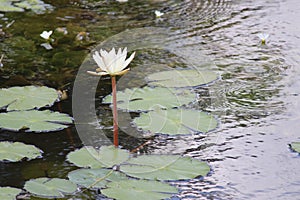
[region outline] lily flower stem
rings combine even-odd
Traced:
[[[118,119],[117,106],[117,102],[116,85],[116,78],[115,76],[111,76],[112,86],[113,105],[113,139],[114,145],[117,149],[118,145]]]

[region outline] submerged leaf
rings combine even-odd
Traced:
[[[31,110],[29,111],[17,111],[5,113],[0,113],[0,128],[6,129],[14,131],[17,131],[21,129],[29,129],[26,131],[41,132],[54,131],[63,129],[69,126],[65,125],[66,124],[71,124],[72,122],[72,118],[66,114],[64,114],[57,112],[52,112],[49,110],[40,111],[36,110]]]
[[[120,149],[113,146],[104,146],[99,149],[100,150],[93,148],[95,147],[87,146],[77,150],[70,152],[67,156],[67,160],[72,163],[79,167],[83,167],[98,168],[105,167],[109,168],[119,164],[129,159],[129,152],[125,150]]]
[[[179,109],[171,109],[167,110],[157,109],[146,113],[141,113],[140,117],[135,118],[133,122],[135,123],[137,127],[145,131],[149,131],[153,133],[160,133],[173,135],[182,134],[189,134],[192,132],[207,132],[211,130],[216,128],[218,123],[215,118],[207,113],[195,110]]]
[[[9,187],[0,187],[0,199],[3,200],[15,200],[17,195],[22,191],[21,189]]]
[[[4,142],[0,142],[0,161],[4,161],[5,160],[15,162],[19,161],[25,158],[30,159],[34,159],[41,156],[42,152],[41,150],[36,147],[32,145],[27,145],[23,143],[17,142],[13,142],[15,143],[5,141]]]
[[[190,179],[195,178],[199,176],[205,176],[210,170],[209,166],[204,162],[193,159],[188,157],[184,157],[177,155],[145,155],[135,158],[131,158],[125,165],[121,165],[121,171],[133,177],[145,179],[158,180],[175,180]]]
[[[146,87],[142,88],[127,89],[123,91],[117,92],[118,108],[125,109],[131,111],[145,111],[152,110],[156,107],[167,108],[179,107],[179,106],[187,104],[191,102],[195,99],[195,94],[187,90],[185,91],[166,88],[155,88]],[[113,98],[109,95],[103,99],[103,103],[111,103]]]
[[[27,86],[23,87],[13,87],[6,89],[0,89],[0,108],[6,106],[8,106],[6,111],[19,110],[28,110],[36,108],[40,108],[46,106],[52,106],[54,103],[58,98],[58,94],[56,90],[54,89],[43,86],[42,87],[30,86]]]
[[[190,87],[197,86],[205,84],[207,84],[218,79],[218,75],[215,73],[211,71],[186,70],[172,70],[168,71],[164,71],[155,73],[148,75],[146,79],[147,79],[149,85],[153,86],[174,87]]]
[[[89,188],[104,188],[110,182],[112,182],[124,180],[128,180],[128,178],[123,174],[119,172],[112,170],[101,168],[99,169],[80,169],[73,171],[71,171],[68,175],[68,177],[72,182],[84,187]]]
[[[56,178],[51,179],[49,178],[36,178],[38,179],[33,179],[26,182],[24,186],[24,189],[31,193],[41,197],[52,198],[63,198],[65,193],[66,194],[70,194],[74,193],[77,189],[77,186],[68,180]]]
[[[138,180],[129,180],[125,181],[113,182],[108,184],[106,189],[101,189],[101,193],[109,197],[109,198],[113,198],[117,200],[156,200],[165,199],[170,197],[174,194],[178,193],[178,191],[176,187],[168,185],[168,184],[156,181]]]
[[[295,151],[299,153],[300,153],[300,142],[292,142],[291,144],[291,148]]]

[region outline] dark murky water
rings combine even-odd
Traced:
[[[124,35],[130,35],[124,40],[115,43],[138,49],[139,53],[132,66],[146,66],[161,64],[171,67],[182,66],[213,70],[221,74],[222,79],[205,89],[199,91],[201,103],[192,105],[193,107],[206,110],[216,115],[220,121],[220,127],[206,136],[200,135],[169,138],[162,136],[155,137],[153,143],[143,150],[150,153],[180,153],[208,161],[212,169],[210,175],[201,180],[174,183],[182,190],[176,199],[298,199],[300,195],[299,156],[290,151],[288,144],[299,139],[299,105],[300,72],[299,68],[300,28],[298,24],[300,3],[296,0],[285,0],[265,1],[261,0],[235,1],[223,0],[157,1],[130,1],[121,5],[112,1],[89,2],[85,1],[48,1],[57,8],[49,14],[37,15],[30,13],[5,13],[1,22],[5,35],[1,36],[1,52],[5,54],[4,67],[0,69],[0,86],[7,87],[12,85],[43,84],[57,88],[67,88],[71,92],[76,73],[85,56],[97,44],[127,29]],[[63,131],[43,134],[0,132],[0,140],[22,141],[33,144],[44,150],[44,158],[20,163],[1,163],[0,185],[22,187],[25,180],[41,176],[64,177],[74,167],[65,161],[65,155],[70,151],[82,145],[75,126]],[[52,51],[47,51],[40,47],[41,40],[38,35],[44,30],[54,29],[57,27],[67,27],[70,33],[68,37],[61,39]],[[122,146],[131,149],[144,141],[133,141],[125,136],[121,140]],[[111,115],[110,110],[96,106],[99,110],[99,117],[109,122]],[[99,96],[109,94],[109,80],[103,79],[103,85],[98,90]],[[54,108],[71,114],[71,99]],[[74,37],[80,32],[90,32],[88,41],[74,42]],[[261,45],[257,34],[262,32],[270,33],[270,38],[265,45]],[[78,199],[103,198],[94,192],[78,195]],[[142,45],[134,42],[148,33],[149,47],[146,39]],[[155,19],[154,10],[159,10],[165,13],[161,19]],[[131,76],[139,76],[139,67],[135,67]],[[11,20],[16,20],[12,26],[4,28]],[[152,35],[148,31],[142,32],[145,27],[151,27]],[[129,32],[135,28],[143,28],[138,32]],[[108,40],[107,45],[112,44],[115,40]]]

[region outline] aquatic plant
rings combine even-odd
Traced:
[[[96,50],[93,56],[93,58],[99,67],[96,70],[96,72],[92,71],[88,71],[89,74],[100,76],[105,75],[110,75],[111,77],[112,85],[113,107],[113,116],[114,144],[117,148],[118,146],[118,126],[117,105],[116,84],[116,76],[118,75],[122,75],[128,72],[129,68],[125,69],[133,59],[135,55],[135,52],[131,54],[131,56],[127,59],[126,60],[127,52],[127,48],[125,47],[123,51],[119,47],[117,54],[114,47],[110,52],[100,49],[100,53]]]
[[[147,199],[152,200],[168,198],[177,193],[179,189],[167,183],[170,181],[194,179],[200,176],[205,176],[209,173],[210,169],[207,163],[193,158],[177,155],[143,155],[135,157],[131,155],[129,151],[118,148],[114,146],[103,146],[99,149],[90,146],[86,146],[82,148],[71,152],[67,156],[68,161],[81,168],[73,171],[69,172],[68,177],[70,181],[77,184],[80,188],[95,189],[100,189],[102,194],[108,197],[120,200],[125,199]]]
[[[51,43],[50,45],[51,41],[55,41],[49,36],[51,36],[53,32],[52,30],[50,31],[44,31],[40,34],[40,38],[41,37],[46,40],[46,42],[41,44],[41,47],[42,45],[45,49],[49,50],[54,48],[52,46]]]
[[[59,100],[59,94],[55,89],[44,86],[26,86],[22,87],[16,86],[17,87],[5,88],[0,88],[0,109],[8,112],[0,112],[0,129],[4,129],[14,131],[18,131],[25,128],[27,132],[47,132],[51,131],[60,130],[68,127],[68,124],[72,124],[73,120],[69,115],[62,113],[57,112],[53,112],[49,110],[37,110],[44,107],[48,107],[52,106],[55,102]]]
[[[156,17],[159,18],[164,15],[164,13],[160,11],[156,10],[154,12]]]
[[[50,40],[50,36],[52,35],[53,31],[52,30],[50,31],[44,31],[39,35],[46,40]]]
[[[266,41],[269,37],[269,34],[265,33],[259,33],[257,36],[260,38],[261,42],[261,44],[265,45]]]

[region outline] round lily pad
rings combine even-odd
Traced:
[[[32,145],[28,145],[23,143],[17,142],[13,142],[15,143],[5,141],[4,142],[0,142],[0,161],[7,161],[16,162],[21,160],[25,158],[30,159],[34,159],[40,157],[41,157],[42,151],[36,147]]]
[[[186,70],[171,70],[167,71],[164,71],[151,74],[147,76],[146,80],[147,80],[149,85],[153,86],[174,87],[192,87],[210,83],[218,79],[218,74],[215,73],[211,71]]]
[[[14,131],[18,131],[21,129],[27,129],[26,131],[40,132],[44,132],[60,130],[69,127],[65,124],[71,124],[73,121],[71,117],[66,114],[64,114],[57,112],[53,112],[49,110],[40,111],[36,110],[30,110],[28,111],[16,111],[4,113],[0,113],[0,128]]]
[[[145,131],[149,131],[153,133],[160,133],[172,135],[185,134],[190,134],[193,132],[207,132],[216,128],[218,123],[216,119],[211,115],[207,113],[195,110],[181,109],[169,109],[167,110],[158,109],[145,113],[141,113],[140,116],[135,118],[133,122],[139,128]]]
[[[199,176],[203,176],[207,175],[210,170],[209,166],[204,162],[188,157],[184,157],[177,155],[145,155],[134,158],[131,158],[127,163],[121,166],[120,170],[130,176],[143,179],[160,180],[173,180],[190,179],[195,178]]]
[[[43,2],[44,1],[38,0],[21,0],[23,1],[15,0],[1,0],[0,3],[0,11],[5,12],[22,12],[26,10],[31,10],[34,12],[39,14],[44,12],[48,9],[52,9],[52,6]]]
[[[7,106],[7,111],[18,110],[28,110],[36,108],[40,108],[46,106],[52,106],[54,103],[58,98],[58,94],[56,90],[52,88],[49,88],[44,86],[40,87],[34,86],[25,86],[23,87],[13,87],[6,89],[0,89],[0,108],[6,106]]]
[[[130,111],[146,111],[151,110],[158,106],[162,108],[169,108],[178,107],[189,103],[195,100],[195,94],[188,90],[182,91],[183,90],[178,90],[167,88],[162,88],[156,87],[158,88],[143,87],[145,88],[140,88],[126,89],[122,91],[117,92],[118,108],[124,109]],[[103,99],[103,103],[111,103],[113,98],[109,95]]]
[[[70,172],[68,175],[69,180],[81,186],[88,188],[104,188],[109,182],[116,181],[126,180],[128,179],[125,174],[112,170],[101,168],[99,169],[80,169]]]
[[[93,148],[95,147],[87,146],[77,150],[70,152],[67,156],[67,160],[72,163],[79,167],[83,167],[98,168],[105,167],[109,168],[119,164],[129,159],[129,152],[125,150],[120,149],[113,146],[104,146],[99,149],[100,150]]]
[[[36,178],[38,179],[33,179],[26,182],[24,186],[24,189],[33,194],[40,197],[51,198],[63,198],[65,194],[71,194],[77,191],[77,186],[73,183],[69,181],[64,179],[54,178],[53,179],[47,178]]]
[[[131,200],[135,199],[150,200],[158,200],[165,199],[170,197],[174,194],[178,193],[178,191],[176,187],[169,185],[168,184],[156,181],[138,180],[125,180],[127,181],[112,182],[108,184],[106,189],[101,189],[101,193],[109,197],[109,198],[113,198],[117,200],[127,200],[131,199]]]
[[[0,187],[0,199],[3,200],[15,200],[17,195],[22,191],[21,189],[9,187]]]

